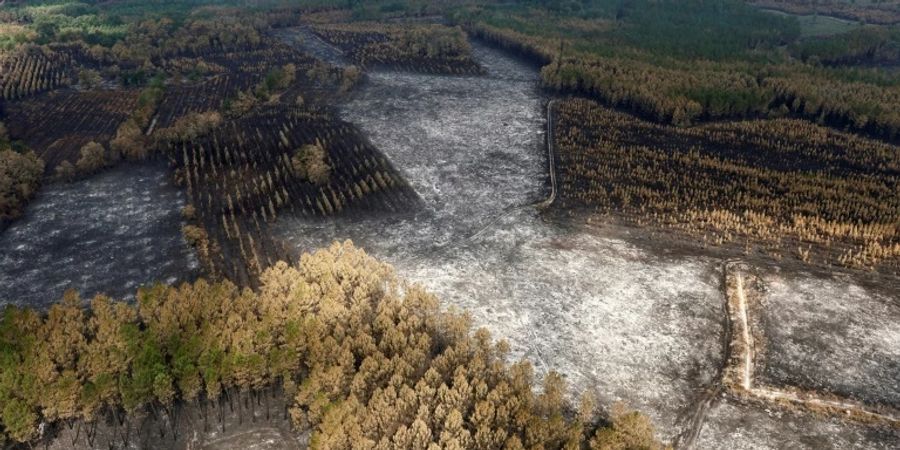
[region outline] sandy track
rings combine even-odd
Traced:
[[[752,350],[753,344],[752,336],[750,332],[746,297],[743,286],[743,276],[739,271],[736,275],[736,290],[738,311],[737,312],[740,324],[743,352],[742,359],[742,367],[740,368],[741,378],[741,386],[746,390],[750,390],[752,385],[752,374],[753,354]]]
[[[754,355],[754,343],[749,312],[750,308],[745,287],[745,276],[741,267],[735,264],[726,264],[726,299],[732,319],[740,325],[732,330],[732,348],[737,349],[740,355],[729,360],[737,366],[726,369],[724,385],[731,388],[732,393],[740,397],[749,396],[759,400],[779,404],[787,403],[799,406],[810,411],[826,412],[865,422],[875,422],[900,427],[900,417],[894,412],[877,411],[866,405],[849,399],[824,397],[815,393],[787,387],[783,389],[762,385],[755,385],[753,373]],[[729,279],[733,279],[733,290],[729,285]]]
[[[851,419],[859,422],[886,424],[893,427],[900,427],[900,417],[894,412],[877,411],[867,405],[848,399],[822,396],[788,386],[781,389],[755,383],[754,374],[755,348],[754,331],[752,327],[751,306],[745,281],[745,268],[740,261],[726,261],[724,267],[724,282],[727,322],[726,333],[730,336],[720,383],[712,388],[698,400],[695,408],[687,420],[688,424],[674,444],[680,449],[693,449],[700,435],[710,410],[719,402],[722,392],[726,391],[738,398],[746,398],[774,405],[791,405],[812,412],[825,412],[841,419]]]

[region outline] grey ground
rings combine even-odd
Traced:
[[[867,404],[900,407],[900,298],[884,292],[875,292],[847,282],[830,279],[772,274],[765,278],[766,291],[761,316],[767,343],[763,371],[759,380],[776,386],[789,385],[854,398]]]
[[[100,291],[117,298],[131,297],[140,285],[157,281],[172,283],[195,276],[198,266],[195,256],[182,237],[180,209],[184,204],[182,191],[170,183],[166,166],[158,164],[125,164],[87,179],[69,184],[54,184],[43,188],[27,208],[25,216],[15,222],[0,235],[0,304],[4,303],[43,308],[59,300],[66,289],[75,288],[87,299]]]
[[[756,404],[742,404],[730,399],[722,399],[710,412],[694,447],[698,449],[769,450],[792,449],[840,450],[859,449],[895,449],[900,441],[900,430],[878,429],[845,422],[836,418],[826,418],[800,412],[789,412],[774,408],[769,408]]]

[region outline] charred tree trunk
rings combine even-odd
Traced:
[[[89,447],[93,447],[94,445],[94,441],[96,437],[97,427],[97,422],[95,421],[93,422],[92,422],[88,430],[86,430],[86,435],[88,442]]]
[[[250,406],[250,415],[252,423],[256,423],[255,416],[255,409],[256,405],[253,399],[259,399],[255,392],[256,391],[252,390],[248,392],[248,402]]]
[[[126,448],[128,444],[130,440],[130,438],[131,424],[130,419],[126,419],[125,422],[124,448],[125,446]]]
[[[241,397],[241,393],[239,390],[237,393],[238,399],[237,397],[238,410],[239,426],[243,425],[242,404]]]
[[[208,432],[209,429],[208,424],[208,400],[204,393],[204,397],[200,400],[201,404],[201,409],[200,413],[201,413],[203,420],[203,426],[204,432]]]
[[[272,420],[270,418],[270,410],[269,406],[270,402],[270,392],[266,392],[265,397],[266,418],[266,421]],[[271,387],[270,387],[266,389],[270,391],[271,391]]]
[[[73,446],[74,447],[80,435],[81,429],[81,421],[78,421],[75,428],[75,434],[71,442]],[[70,431],[72,429],[71,424],[72,423],[68,423]]]
[[[173,442],[177,441],[178,433],[177,425],[178,421],[178,414],[179,402],[175,402],[171,407],[170,421],[170,425],[173,438]]]
[[[225,421],[224,402],[224,398],[220,397],[219,404],[219,420],[220,424],[221,432],[225,433]]]

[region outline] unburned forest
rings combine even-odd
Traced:
[[[642,1],[616,7],[607,2],[598,2],[594,10],[582,10],[583,15],[613,15],[618,21],[600,19],[592,22],[578,22],[563,13],[511,7],[473,8],[458,15],[474,35],[514,50],[544,65],[541,74],[545,86],[562,93],[586,96],[649,120],[683,126],[715,120],[790,116],[895,142],[898,131],[898,85],[892,73],[859,68],[880,60],[876,52],[892,53],[897,46],[894,28],[861,29],[833,37],[828,45],[819,45],[818,38],[801,39],[801,28],[792,18],[763,14],[737,1],[730,5],[727,19],[711,17],[723,13],[713,5],[696,2],[663,2],[653,7]],[[691,23],[710,16],[709,28],[674,34],[673,26]],[[860,57],[858,33],[867,34],[868,55]],[[789,43],[789,59],[778,56],[778,48]],[[858,65],[834,67],[837,62],[852,62]],[[798,64],[797,59],[807,59],[806,64]],[[816,51],[821,57],[808,59]]]

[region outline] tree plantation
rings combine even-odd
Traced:
[[[394,67],[416,71],[425,71],[431,73],[466,74],[479,73],[480,69],[476,62],[472,60],[470,47],[461,29],[437,25],[419,26],[387,26],[379,24],[361,23],[351,24],[317,24],[312,30],[325,40],[340,47],[353,61],[363,67]]]
[[[223,253],[212,255],[216,272],[229,274],[233,279],[252,280],[285,253],[265,233],[266,224],[275,220],[284,208],[308,216],[330,216],[352,207],[398,210],[415,201],[416,196],[399,177],[389,163],[367,144],[351,126],[336,121],[326,114],[284,106],[260,111],[220,127],[209,136],[178,141],[169,144],[168,154],[176,168],[176,179],[184,186],[203,226],[209,229],[215,244]]]
[[[27,46],[16,52],[0,57],[0,67],[4,68],[0,74],[0,98],[7,99],[17,99],[38,93],[52,90],[71,81],[71,60],[65,56],[42,47],[33,47]]]
[[[578,27],[564,25],[540,27],[538,23],[554,20],[558,13],[502,7],[464,10],[458,16],[474,34],[503,46],[514,49],[544,65],[541,73],[545,86],[560,92],[588,96],[651,120],[683,126],[711,120],[768,117],[789,115],[839,129],[846,129],[887,140],[896,140],[900,124],[897,107],[900,85],[890,71],[866,70],[867,57],[859,58],[858,35],[850,33],[833,37],[822,57],[827,62],[843,61],[858,64],[835,68],[822,68],[818,57],[801,64],[791,58],[784,60],[774,49],[787,42],[797,41],[796,56],[803,57],[802,48],[806,48],[806,58],[816,51],[817,41],[796,40],[790,19],[771,18],[737,2],[727,2],[735,21],[718,36],[702,36],[707,30],[690,26],[674,35],[661,32],[673,22],[666,21],[666,14],[683,15],[687,23],[709,16],[708,27],[717,27],[729,21],[714,17],[722,12],[711,2],[661,2],[653,8],[644,2],[634,2],[633,9],[612,7],[613,2],[597,1],[596,11],[581,11],[584,16],[611,15],[621,22],[612,23],[600,21]],[[874,38],[880,34],[890,36],[897,32],[892,29],[876,29],[869,32],[870,51],[894,53],[896,37]],[[777,39],[772,35],[755,36],[767,27],[781,34]],[[640,30],[624,39],[617,32],[623,29]],[[884,44],[877,47],[873,39],[880,39]],[[742,59],[727,56],[745,54]]]
[[[792,254],[804,260],[814,257],[822,263],[881,268],[896,273],[900,248],[897,224],[900,208],[896,194],[900,150],[896,146],[837,132],[793,119],[764,120],[710,124],[683,130],[642,121],[586,100],[571,100],[558,103],[554,134],[560,159],[561,198],[574,205],[585,205],[604,211],[617,210],[637,221],[686,230],[712,243],[734,242],[771,244],[776,254]]]
[[[64,162],[76,164],[82,147],[91,141],[108,147],[116,135],[120,124],[125,121],[137,106],[139,93],[135,91],[119,92],[100,91],[79,93],[60,92],[23,101],[7,106],[9,112],[8,127],[11,134],[25,143],[47,162],[47,170],[51,171]]]

